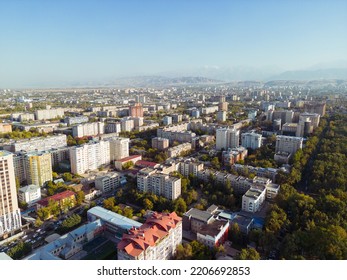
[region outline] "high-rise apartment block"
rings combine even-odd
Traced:
[[[120,185],[120,173],[114,172],[110,173],[105,174],[107,175],[101,176],[97,176],[95,179],[95,188],[99,190],[103,193],[112,191],[119,187]]]
[[[129,155],[129,145],[130,139],[128,138],[118,137],[114,137],[109,139],[108,140],[110,144],[110,160],[112,161],[117,160],[128,157]]]
[[[320,115],[322,118],[325,114],[326,110],[326,103],[324,102],[305,102],[304,106],[304,110],[307,112],[312,113],[316,113]]]
[[[36,185],[41,187],[47,182],[52,180],[52,171],[51,154],[45,150],[41,152],[32,152],[25,154],[24,159],[25,157],[25,163],[26,177],[28,184]]]
[[[130,132],[131,131],[135,128],[135,124],[133,119],[128,117],[125,117],[121,119],[121,132],[126,131]]]
[[[21,228],[21,221],[20,210],[18,207],[18,202],[17,198],[15,176],[13,162],[13,154],[6,151],[0,151],[0,237],[6,237],[11,232]]]
[[[216,149],[219,150],[223,149],[226,150],[229,148],[235,148],[239,147],[240,131],[233,128],[221,128],[216,130]]]
[[[143,108],[141,103],[137,103],[135,104],[129,108],[131,118],[132,117],[143,117]]]
[[[253,133],[242,133],[241,136],[241,146],[245,147],[246,148],[257,149],[261,147],[262,143],[262,136],[261,134]]]
[[[82,174],[90,170],[95,170],[101,166],[110,163],[110,141],[101,141],[99,142],[90,142],[86,144],[79,146],[72,147],[70,150],[70,156],[71,172],[75,174]]]

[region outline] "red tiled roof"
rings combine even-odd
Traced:
[[[141,160],[142,156],[140,155],[131,155],[133,156],[126,157],[115,161],[120,162],[125,162],[138,158],[140,158]]]
[[[75,195],[75,193],[69,190],[67,190],[62,192],[49,197],[43,199],[37,202],[39,204],[43,206],[47,206],[49,201],[49,200],[58,201],[62,200],[66,198],[68,198],[74,195]]]
[[[138,160],[135,165],[139,166],[148,167],[154,167],[159,164],[158,163],[142,160]]]
[[[128,234],[124,234],[121,241],[117,247],[120,250],[124,250],[128,254],[134,257],[139,255],[150,246],[152,247],[155,246],[156,242],[161,239],[168,235],[171,228],[175,228],[177,224],[182,220],[175,212],[169,213],[155,213],[150,217],[146,221],[141,227],[137,228],[133,228],[129,230]]]

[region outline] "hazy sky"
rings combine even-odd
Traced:
[[[208,66],[228,67],[241,66],[264,67],[269,66],[277,66],[285,70],[292,69],[302,69],[321,62],[347,60],[347,0],[285,0],[279,1],[253,0],[186,0],[124,0],[120,1],[102,0],[89,1],[85,0],[46,0],[42,1],[26,0],[0,0],[0,87],[52,81],[80,80],[160,73],[166,71],[190,69]]]

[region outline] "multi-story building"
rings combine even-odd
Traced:
[[[152,148],[154,148],[160,150],[164,150],[168,148],[169,146],[169,139],[159,137],[155,137],[151,139],[152,143]]]
[[[42,187],[45,183],[52,180],[52,169],[51,154],[45,150],[40,152],[30,152],[25,154],[24,158],[25,162],[26,177],[27,183]]]
[[[110,141],[101,141],[99,142],[90,142],[80,146],[75,146],[70,149],[70,154],[71,172],[75,174],[82,174],[90,170],[95,170],[101,166],[110,163]]]
[[[102,176],[97,176],[95,179],[95,188],[99,190],[103,193],[109,192],[114,190],[120,186],[120,174],[116,172],[111,172],[113,173],[107,173],[106,175]]]
[[[130,139],[128,138],[118,137],[115,137],[108,139],[110,147],[110,160],[112,161],[117,160],[128,157],[129,155],[129,145]]]
[[[298,124],[296,123],[285,123],[284,125],[283,123],[282,129],[282,133],[283,135],[292,136],[297,136],[298,126]]]
[[[227,166],[234,164],[239,161],[242,160],[244,160],[248,154],[248,152],[246,148],[241,146],[241,147],[230,149],[230,147],[227,151],[223,151],[222,154],[222,161],[224,165],[229,165]]]
[[[18,119],[20,122],[33,121],[35,120],[35,115],[31,113],[22,113],[24,114],[20,114],[18,118]]]
[[[73,137],[77,137],[94,136],[102,134],[106,133],[105,132],[105,124],[102,122],[94,122],[92,123],[86,123],[77,125],[72,127],[72,133]]]
[[[182,219],[174,212],[170,213],[153,213],[140,228],[131,228],[126,235],[124,233],[122,240],[117,246],[118,260],[166,260],[171,258],[175,254],[177,245],[181,244],[182,240]]]
[[[58,203],[60,209],[64,211],[70,209],[76,205],[76,199],[75,194],[73,191],[67,190],[60,193],[47,197],[36,202],[36,205],[37,209],[44,208],[42,207],[46,207],[49,205],[50,201],[53,201]]]
[[[70,151],[71,147],[62,147],[60,148],[53,148],[48,150],[48,151],[51,155],[51,159],[52,167],[55,167],[59,165],[59,163],[60,163],[64,161],[70,160]]]
[[[182,218],[183,226],[183,230],[188,231],[192,231],[190,232],[196,233],[200,230],[202,226],[211,224],[215,221],[213,213],[211,213],[207,211],[200,210],[195,208],[192,208],[185,213],[184,213]]]
[[[252,186],[242,197],[242,210],[247,212],[251,212],[254,213],[258,211],[265,200],[266,194],[266,188],[262,186]]]
[[[248,119],[250,119],[255,120],[257,116],[257,111],[256,110],[252,110],[248,112]]]
[[[195,139],[196,135],[196,134],[190,131],[187,131],[189,124],[187,123],[183,123],[181,124],[169,127],[162,128],[158,128],[157,131],[157,137],[165,138],[169,139],[170,143],[176,141],[181,143],[186,142],[191,142],[194,137]]]
[[[194,158],[189,158],[191,159],[182,159],[177,161],[176,164],[176,170],[182,174],[183,175],[187,177],[191,174],[195,176],[197,176],[198,172],[204,170],[204,164],[195,160]]]
[[[134,122],[134,120],[128,117],[125,117],[121,119],[121,129],[122,133],[124,131],[128,131],[128,132],[132,131],[135,127]]]
[[[66,135],[60,134],[59,135],[55,135],[46,137],[39,137],[30,139],[26,139],[15,141],[12,142],[3,146],[4,150],[6,150],[14,153],[17,152],[24,151],[29,152],[37,150],[39,151],[48,150],[52,148],[56,148],[65,147],[67,144],[67,139]]]
[[[105,125],[105,133],[117,133],[121,132],[121,123],[119,122],[107,122]]]
[[[40,200],[41,198],[41,189],[39,186],[33,185],[28,185],[23,187],[18,190],[18,200],[23,203],[30,205]]]
[[[192,147],[191,143],[185,143],[172,147],[167,150],[169,158],[170,157],[175,157],[180,156],[183,152],[187,152],[191,150],[192,148]]]
[[[183,116],[180,114],[173,114],[171,115],[172,117],[172,121],[173,123],[177,123],[182,122],[182,120]]]
[[[106,231],[112,234],[112,236],[118,240],[122,238],[123,234],[127,233],[131,228],[139,228],[143,224],[136,221],[116,213],[106,209],[102,207],[97,206],[92,208],[87,211],[87,216],[88,222],[94,222],[98,220],[101,220]]]
[[[12,232],[21,228],[21,221],[20,210],[18,207],[18,202],[17,198],[15,177],[13,161],[13,154],[6,151],[0,151],[0,237],[6,237]]]
[[[134,129],[137,130],[138,130],[139,127],[143,126],[144,122],[144,118],[142,117],[131,117],[131,118],[134,122]]]
[[[75,124],[79,124],[83,123],[88,122],[89,119],[88,116],[85,116],[81,115],[83,116],[67,117],[64,119],[64,123],[65,123],[70,126]]]
[[[129,111],[131,117],[143,117],[143,108],[141,104],[139,103],[137,103],[132,106],[130,106]]]
[[[150,192],[162,196],[166,197],[167,199],[174,200],[181,195],[181,179],[171,176],[167,174],[160,173],[156,170],[151,168],[144,168],[139,171],[137,175],[137,187],[139,191],[144,192]]]
[[[201,113],[204,114],[209,114],[217,112],[219,108],[218,106],[211,106],[209,107],[205,107],[201,108]]]
[[[219,111],[226,111],[224,112],[228,111],[228,102],[222,101],[224,102],[220,102],[218,106]]]
[[[10,124],[4,123],[0,123],[0,133],[7,133],[12,132],[12,125]]]
[[[320,122],[320,114],[314,113],[302,113],[299,118],[299,122],[302,121],[306,121],[308,119],[311,123],[314,129],[318,127]]]
[[[171,125],[172,123],[172,117],[170,116],[167,116],[163,117],[163,124],[166,125]]]
[[[251,132],[252,133],[242,133],[241,136],[241,146],[246,147],[244,148],[256,149],[260,148],[262,144],[262,135],[260,134],[255,133]]]
[[[273,111],[272,118],[272,120],[279,119],[281,119],[281,123],[283,124],[285,123],[289,123],[293,122],[294,113],[291,109],[290,111]]]
[[[322,118],[325,114],[326,108],[326,103],[324,102],[305,102],[304,106],[304,110],[307,112],[312,113],[316,113],[320,115]]]
[[[64,116],[65,110],[62,108],[57,108],[55,109],[50,109],[38,110],[35,112],[35,116],[36,120],[47,120],[54,119],[59,117],[60,118]]]
[[[217,121],[221,122],[225,122],[226,120],[227,115],[226,111],[218,111],[217,114]]]
[[[303,139],[302,137],[298,137],[288,136],[287,136],[280,135],[276,136],[276,147],[275,151],[276,153],[281,152],[285,152],[290,154],[293,156],[296,152],[298,149],[302,149]]]
[[[221,128],[216,130],[216,149],[219,150],[223,149],[226,150],[229,148],[235,148],[239,147],[240,131],[233,128]]]
[[[215,220],[210,224],[205,224],[200,227],[197,232],[197,241],[198,241],[203,244],[210,248],[213,248],[218,247],[223,244],[228,240],[229,225],[229,221],[221,220]]]

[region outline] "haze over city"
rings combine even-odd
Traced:
[[[289,70],[297,70],[314,71],[328,69],[329,78],[340,78],[346,73],[347,63],[347,39],[346,35],[347,18],[345,14],[347,7],[347,1],[165,1],[0,1],[1,42],[0,47],[0,87],[25,87],[68,86],[76,82],[83,83],[100,83],[122,77],[152,75],[160,75],[172,77],[183,76],[202,76],[226,81],[254,79],[266,80],[281,78],[280,74]]]

